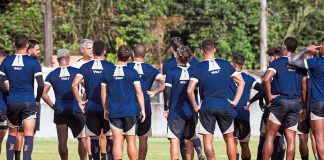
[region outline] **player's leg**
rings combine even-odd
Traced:
[[[238,147],[238,141],[240,140],[238,140],[240,136],[239,121],[240,120],[234,119],[234,134],[233,132],[234,136],[234,140],[236,148]],[[240,157],[238,149],[237,148],[236,159],[239,160]]]
[[[170,150],[171,160],[179,160],[179,153],[180,141],[176,138],[169,138],[170,140]]]
[[[242,124],[241,122],[239,129],[240,127],[241,132],[239,133],[241,133],[239,138],[240,142],[241,150],[241,154],[242,160],[250,160],[251,158],[251,154],[249,146],[250,137],[251,135],[251,131],[250,122],[248,121],[242,121]]]
[[[67,145],[68,133],[68,126],[67,124],[64,124],[60,125],[56,125],[58,138],[58,149],[60,156],[62,160],[68,160],[68,149]]]
[[[203,136],[203,140],[205,153],[207,160],[216,160],[215,155],[214,149],[213,146],[213,134],[204,134]]]
[[[2,142],[5,135],[6,135],[7,129],[1,129],[0,130],[0,155],[1,153],[1,147],[2,149],[1,145],[2,147]],[[1,125],[0,127],[1,128]]]
[[[183,135],[185,128],[186,122],[184,118],[182,117],[176,117],[178,118],[168,119],[168,124],[167,137],[170,141],[170,152],[171,158],[172,160],[176,160],[180,159],[179,154],[180,142],[181,144],[180,139],[184,139]],[[184,154],[182,158],[186,158],[186,154]]]
[[[139,139],[139,152],[138,154],[139,158],[137,159],[141,160],[145,160],[146,158],[148,147],[148,143],[147,145],[150,129],[151,131],[151,116],[147,116],[144,122],[142,122],[138,121],[138,124],[137,135]]]
[[[272,154],[273,154],[273,145],[274,147],[273,143],[276,137],[276,135],[279,129],[280,129],[280,125],[275,123],[270,120],[267,120],[266,126],[267,130],[265,138],[265,140],[263,148],[262,157],[263,160],[269,160]]]
[[[317,151],[315,138],[313,133],[311,129],[310,131],[310,135],[312,148],[313,153],[315,160],[319,160],[318,154]]]
[[[82,160],[86,160],[87,158],[87,151],[86,149],[87,145],[86,126],[86,118],[84,114],[80,112],[72,111],[69,110],[67,113],[69,114],[65,117],[63,118],[67,119],[66,123],[67,123],[69,128],[71,129],[73,136],[73,137],[78,139],[78,149],[79,159]]]
[[[185,138],[186,150],[186,159],[189,160],[193,160],[194,156],[194,152],[193,139],[199,139],[196,134],[195,132],[197,121],[197,120],[196,116],[192,115],[193,116],[187,116],[186,119],[185,127],[183,133],[183,137]]]
[[[312,128],[316,143],[316,148],[319,158],[320,159],[324,159],[324,131],[323,133],[324,127],[324,117],[323,119],[313,120],[311,121],[312,125]]]
[[[102,126],[101,123],[102,113],[99,111],[88,110],[87,112],[86,110],[86,135],[90,137],[91,148],[92,158],[94,160],[100,160],[100,152],[99,141],[99,137],[101,133]]]
[[[22,132],[24,132],[23,127],[23,125],[20,125],[18,128],[18,132],[16,137],[16,141],[15,156],[15,160],[20,160],[21,151],[23,144],[24,133]]]
[[[100,152],[101,158],[99,159],[103,160],[107,160],[106,159],[107,150],[106,152],[107,141],[106,137],[103,133],[103,131],[102,129],[100,136]]]
[[[92,160],[91,145],[91,138],[88,136],[86,136],[86,149],[88,156],[88,160]]]
[[[4,137],[5,137],[8,127],[7,122],[7,118],[6,113],[7,112],[0,110],[0,153],[1,155],[2,142]]]
[[[265,140],[266,126],[266,122],[268,118],[269,112],[268,108],[267,110],[266,108],[263,113],[261,118],[260,129],[260,134],[258,148],[257,156],[257,160],[262,160],[263,145],[264,145]]]
[[[263,147],[265,140],[265,136],[260,134],[258,147],[257,154],[257,160],[262,160],[262,155]]]
[[[106,142],[105,149],[106,157],[103,159],[114,160],[112,152],[113,144],[112,136],[109,124],[109,121],[105,119],[104,120],[104,116],[102,112],[102,117],[101,121],[102,125],[102,135],[105,136]]]
[[[106,150],[107,154],[107,159],[110,160],[114,160],[113,155],[113,151],[112,153],[113,147],[113,136],[111,135],[111,131],[109,131],[110,136],[108,136],[106,137],[107,141],[107,145],[106,148],[107,146]]]
[[[110,122],[110,127],[113,137],[113,146],[114,144],[112,151],[113,149],[113,155],[114,159],[119,160],[121,160],[123,156],[123,148],[124,140],[123,123],[121,118],[116,118],[112,119],[111,117]]]
[[[225,110],[221,110],[216,113],[217,117],[217,122],[222,133],[226,144],[227,154],[229,160],[236,160],[237,153],[237,149],[235,144],[234,131],[234,120],[232,116],[232,112],[230,111]]]
[[[193,141],[191,140],[185,140],[186,152],[186,159],[189,160],[193,160],[194,156],[194,152]]]
[[[196,138],[192,140],[194,149],[196,150],[198,157],[199,160],[205,160],[205,156],[204,155],[202,146],[201,141],[199,137]]]
[[[9,127],[8,135],[6,145],[6,150],[7,160],[13,160],[14,158],[15,153],[16,141],[16,136],[18,133],[18,127],[10,126]]]
[[[295,156],[295,145],[296,135],[296,131],[289,129],[285,129],[285,136],[287,143],[286,158],[288,160],[293,160]]]
[[[138,153],[136,143],[136,138],[137,120],[138,120],[137,117],[133,116],[134,117],[124,117],[123,126],[123,130],[126,137],[127,145],[127,150],[128,156],[130,160],[137,160],[138,158]]]
[[[308,160],[309,152],[308,147],[307,143],[308,145],[308,134],[299,134],[299,149],[302,160]]]
[[[186,139],[182,138],[180,140],[180,152],[182,159],[182,160],[186,160],[186,149],[185,140]]]

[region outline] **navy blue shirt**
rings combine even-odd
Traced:
[[[7,109],[7,104],[6,106],[7,102],[7,97],[2,93],[4,92],[0,92],[0,110],[5,111],[6,113]],[[2,65],[0,63],[0,71],[3,71],[4,70]],[[5,77],[2,78],[5,80],[8,79],[3,75],[5,74],[1,74]]]
[[[84,80],[85,86],[86,96],[88,101],[86,104],[86,110],[103,111],[103,108],[101,98],[101,84],[103,77],[103,71],[111,68],[115,66],[109,62],[105,60],[92,60],[82,65],[79,70],[79,74],[76,76],[82,76]]]
[[[188,98],[187,93],[187,89],[191,75],[192,75],[192,69],[187,67],[182,67],[178,66],[178,67],[172,69],[167,72],[166,79],[166,86],[171,87],[171,92],[170,96],[169,105],[170,106],[168,120],[186,116],[189,116],[193,114],[193,108]]]
[[[126,66],[115,66],[112,68],[105,70],[103,76],[103,81],[102,85],[106,85],[107,89],[107,101],[109,109],[109,118],[117,118],[133,116],[139,116],[139,106],[137,101],[135,88],[134,85],[136,84],[140,84],[140,77],[136,70],[132,68],[125,65]]]
[[[324,57],[320,57],[316,58],[312,58],[305,60],[305,65],[307,70],[308,69],[309,71],[309,76],[310,92],[309,103],[319,102],[323,102],[324,100]]]
[[[79,72],[77,68],[72,67],[68,66],[69,67],[59,67],[49,73],[45,80],[45,84],[47,84],[53,87],[54,92],[55,96],[55,104],[56,110],[64,110],[68,109],[81,112],[81,110],[73,94],[71,86],[73,81],[75,77],[78,73]]]
[[[8,99],[8,104],[23,103],[25,102],[34,103],[36,102],[34,94],[34,78],[37,76],[42,74],[41,66],[40,65],[38,61],[34,58],[24,54],[25,55],[19,54],[15,54],[17,55],[12,55],[6,58],[2,63],[3,67],[1,70],[1,74],[6,75],[10,83],[10,87]]]
[[[230,84],[232,80],[231,76],[237,73],[228,61],[223,60],[219,59],[214,59],[210,60],[206,60],[198,64],[195,68],[191,80],[198,82],[200,96],[202,101],[201,109],[223,109],[228,111],[232,111],[232,108],[229,102],[230,90]]]
[[[306,76],[306,70],[304,69],[299,69],[288,65],[288,57],[281,57],[269,63],[269,69],[267,70],[271,70],[276,73],[272,81],[274,87],[275,85],[275,88],[271,91],[273,95],[280,95],[276,100],[281,99],[279,98],[292,99],[301,97],[301,93],[302,83],[303,77]]]
[[[148,90],[149,92],[151,88],[153,83],[159,74],[159,76],[162,76],[158,70],[152,66],[148,64],[139,62],[132,62],[134,63],[129,63],[128,66],[135,69],[138,73],[140,75],[141,81],[141,85],[144,96],[145,104],[145,109],[146,115],[150,116],[152,114],[151,112],[151,108],[150,97],[147,93]]]
[[[177,67],[177,65],[176,58],[174,57],[172,58],[171,58],[164,63],[162,68],[163,68],[162,72],[165,76],[169,70],[173,68]],[[194,57],[193,56],[189,62],[190,66],[193,67],[194,67],[199,64],[199,61]]]
[[[249,100],[250,100],[250,96],[251,90],[257,82],[253,77],[243,72],[241,72],[242,77],[245,82],[243,93],[238,103],[234,108],[233,113],[233,117],[236,118],[246,121],[249,121],[250,117],[250,113],[249,110],[245,110],[244,108]],[[230,100],[233,100],[235,96],[236,90],[237,92],[237,87],[234,80],[232,80],[231,83],[231,93]]]

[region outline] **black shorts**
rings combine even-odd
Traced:
[[[266,123],[269,117],[270,111],[271,110],[265,109],[261,118],[260,130],[261,134],[261,135],[265,135],[266,133]],[[277,134],[277,136],[281,136],[284,135],[284,128],[285,127],[281,126]]]
[[[192,115],[190,116],[186,116],[168,120],[168,123],[167,138],[172,139],[179,139],[179,140],[183,138],[189,140],[194,138],[195,136],[195,132],[197,121],[197,120],[196,116]]]
[[[245,121],[240,119],[235,118],[237,119],[234,119],[234,136],[239,140],[242,142],[249,142],[251,134],[251,128],[250,123],[249,121]]]
[[[125,117],[115,118],[111,118],[109,119],[110,123],[110,126],[112,130],[115,129],[119,129],[123,130],[124,134],[127,135],[136,135],[137,129],[137,124],[138,118],[136,116],[133,116],[129,117]]]
[[[149,132],[151,128],[151,116],[146,116],[145,120],[143,121],[145,122],[141,122],[141,120],[139,119],[137,124],[138,126],[137,132],[137,136],[149,136]]]
[[[311,126],[310,125],[310,119],[308,116],[304,121],[300,122],[298,122],[298,134],[308,134],[310,130]]]
[[[301,99],[297,98],[293,99],[281,99],[274,103],[272,105],[270,109],[271,112],[269,116],[269,120],[276,124],[281,125],[286,129],[291,129],[289,130],[297,131],[297,126],[299,117],[299,113],[302,108],[303,105]]]
[[[7,121],[7,116],[5,111],[1,110],[0,111],[0,130],[7,130],[8,126]]]
[[[200,134],[214,134],[216,121],[223,135],[224,134],[230,133],[234,131],[234,126],[233,121],[232,112],[230,111],[219,109],[205,109],[203,110],[199,110],[198,132]]]
[[[26,102],[24,103],[17,103],[8,105],[7,113],[8,123],[10,124],[9,127],[17,127],[21,125],[23,120],[31,118],[36,118],[37,110],[37,108],[35,104]]]
[[[109,121],[105,119],[104,118],[104,112],[102,111],[87,110],[85,114],[86,118],[86,135],[89,136],[100,136],[102,129],[104,135],[109,136],[110,134],[110,130]]]
[[[324,119],[324,102],[314,102],[316,103],[311,103],[310,106],[310,112],[311,120],[317,120]]]
[[[74,137],[75,138],[80,138],[85,137],[85,125],[86,119],[85,121],[85,116],[83,113],[74,111],[72,110],[55,110],[54,115],[54,123],[57,125],[68,125],[68,126],[71,130]]]

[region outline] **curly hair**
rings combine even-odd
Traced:
[[[186,63],[190,60],[192,55],[190,54],[192,53],[190,48],[187,46],[180,46],[178,49],[177,53],[177,57],[180,62],[182,63]]]

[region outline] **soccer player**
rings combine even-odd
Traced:
[[[146,117],[145,112],[144,96],[141,87],[140,77],[136,70],[132,68],[127,66],[127,62],[132,54],[130,49],[125,44],[119,47],[117,55],[118,60],[116,64],[113,68],[105,68],[103,75],[104,76],[103,81],[101,87],[101,97],[104,108],[105,116],[107,120],[109,117],[111,131],[113,136],[113,157],[118,160],[123,158],[123,148],[124,140],[126,137],[127,145],[127,151],[129,159],[132,160],[138,159],[136,144],[136,138],[137,116],[141,115],[141,122],[143,123]]]
[[[73,66],[74,67],[79,69],[81,66],[87,62],[89,62],[93,57],[93,41],[89,39],[82,39],[80,42],[80,50],[82,54],[82,58],[78,59]],[[87,136],[87,147],[88,159],[91,160],[92,160],[91,149],[91,141],[89,136]],[[79,88],[83,101],[84,100],[86,99],[86,95],[84,89],[84,88],[81,84]],[[82,84],[84,84],[83,82]]]
[[[91,147],[92,159],[96,160],[100,159],[99,141],[99,137],[101,132],[103,128],[103,133],[107,136],[107,140],[109,140],[109,130],[110,130],[108,121],[104,119],[104,112],[101,100],[100,92],[102,77],[103,79],[103,70],[111,68],[114,66],[112,64],[103,59],[103,57],[106,51],[106,44],[102,41],[99,40],[94,42],[93,47],[94,58],[80,67],[79,72],[76,76],[73,82],[72,86],[74,95],[79,105],[85,113],[86,117],[86,135],[91,138]],[[78,87],[81,83],[83,79],[84,81],[85,89],[87,100],[87,102],[80,97]]]
[[[238,143],[237,140],[238,139],[240,143],[242,157],[241,155],[242,160],[249,160],[251,159],[251,155],[249,146],[249,142],[251,133],[250,118],[250,114],[249,110],[250,104],[250,99],[251,89],[254,89],[258,91],[257,95],[263,96],[265,93],[265,91],[262,85],[258,82],[251,76],[243,72],[242,73],[243,66],[244,68],[245,57],[240,54],[236,54],[238,55],[234,55],[231,62],[234,69],[242,75],[243,79],[245,82],[245,84],[242,96],[239,101],[237,105],[235,106],[233,111],[234,125],[234,135],[236,139],[235,142]],[[232,95],[229,97],[234,98],[234,94],[236,93],[237,87],[234,81],[231,81],[230,86],[231,84]],[[237,155],[238,159],[239,155]]]
[[[2,64],[3,68],[0,74],[7,77],[10,83],[10,87],[8,99],[8,106],[7,113],[9,128],[9,134],[7,140],[7,160],[13,160],[15,151],[16,143],[16,137],[18,130],[19,125],[23,124],[24,134],[24,150],[23,159],[27,160],[31,159],[32,152],[33,148],[33,140],[37,110],[36,103],[39,103],[40,99],[42,95],[44,85],[43,78],[40,65],[38,61],[31,57],[26,55],[28,46],[28,36],[21,34],[17,34],[15,38],[15,54],[10,56],[4,60]],[[38,85],[36,99],[34,96],[34,79],[36,79]]]
[[[28,43],[29,45],[27,49],[27,53],[31,56],[37,58],[40,56],[40,47],[39,42],[33,39],[30,39],[29,41],[28,39]]]
[[[59,67],[49,73],[45,80],[44,91],[42,97],[45,102],[54,110],[54,123],[56,124],[58,139],[58,148],[60,156],[62,160],[68,160],[68,150],[67,146],[68,132],[68,128],[70,128],[73,134],[74,138],[77,138],[79,143],[78,150],[79,156],[81,160],[86,160],[87,156],[86,151],[86,146],[85,123],[85,116],[82,112],[78,104],[73,95],[71,86],[74,78],[77,75],[78,71],[76,68],[69,66],[70,59],[70,55],[68,49],[59,49],[57,52],[57,58],[59,65]],[[48,95],[48,92],[52,86],[54,91],[55,97],[55,104],[53,103]]]
[[[306,79],[304,79],[305,74],[306,76],[305,70],[298,69],[287,64],[290,56],[294,53],[298,45],[298,43],[296,39],[292,37],[287,37],[284,42],[283,47],[283,56],[271,62],[267,71],[264,77],[264,81],[266,89],[267,96],[271,104],[270,113],[269,117],[266,124],[267,129],[266,138],[264,143],[263,154],[263,160],[269,160],[273,152],[273,143],[280,128],[282,125],[284,127],[285,137],[287,142],[286,159],[290,160],[294,159],[295,153],[295,139],[297,128],[299,114],[304,115],[306,111],[303,107],[302,99],[305,103],[306,89],[302,83],[306,83]]]
[[[149,133],[151,129],[151,114],[152,116],[151,109],[151,105],[150,98],[151,98],[163,91],[165,87],[164,82],[165,84],[165,79],[163,75],[156,69],[152,66],[143,62],[145,61],[146,50],[145,46],[141,45],[139,45],[134,48],[134,60],[133,62],[128,64],[128,66],[133,68],[137,71],[140,76],[141,81],[141,85],[144,96],[146,117],[144,122],[142,123],[140,122],[136,125],[138,125],[137,131],[137,135],[139,138],[139,160],[145,160],[148,148],[147,144]],[[150,90],[154,81],[160,82],[160,86],[154,90]]]
[[[261,116],[260,133],[259,143],[258,147],[257,160],[262,160],[262,153],[265,140],[266,128],[266,122],[269,116],[270,112],[270,111],[266,106],[269,104],[266,98],[266,97],[265,93],[262,98],[259,99],[259,103],[260,107],[263,111],[262,118]],[[283,134],[283,131],[282,126],[281,128],[277,134],[275,139],[273,149],[274,147],[273,155],[272,153],[271,159],[278,160],[283,160],[285,156],[285,142]],[[276,47],[272,47],[268,49],[267,54],[270,58],[270,62],[281,57],[282,57],[281,45]],[[265,104],[263,99],[265,99]],[[251,101],[253,99],[252,97]]]
[[[319,159],[324,159],[324,132],[323,134],[324,126],[324,107],[323,103],[324,99],[323,100],[324,94],[323,96],[324,90],[323,86],[324,76],[323,60],[324,52],[324,40],[322,40],[319,46],[311,45],[306,48],[300,53],[296,55],[290,59],[289,64],[293,65],[298,67],[307,69],[309,74],[310,88],[309,106],[311,122],[311,128],[315,138],[317,151]],[[302,56],[308,52],[319,52],[321,56],[317,58],[303,59],[302,60]],[[319,51],[317,50],[319,47]]]
[[[170,146],[171,159],[175,160],[179,159],[179,148],[181,139],[185,139],[186,154],[185,155],[186,159],[192,160],[194,155],[193,146],[191,139],[195,136],[196,118],[194,113],[193,108],[189,101],[188,96],[185,95],[192,72],[192,69],[187,66],[188,61],[191,59],[191,51],[189,47],[185,46],[181,46],[177,51],[177,56],[176,58],[178,66],[168,71],[166,77],[166,101],[167,109],[165,115],[168,119],[168,131],[167,136],[170,141],[171,147]]]
[[[178,48],[180,48],[183,44],[183,42],[181,38],[179,37],[172,37],[170,41],[170,49],[169,49],[172,54],[173,57],[168,60],[163,64],[162,71],[162,72],[165,77],[167,73],[170,69],[178,67],[177,66],[176,57]],[[204,160],[205,158],[203,154],[203,151],[200,139],[198,138],[200,137],[195,137],[197,138],[193,139],[193,144],[196,151],[198,155],[199,160]],[[182,139],[180,141],[180,150],[182,159],[185,160],[185,158],[186,150],[184,141],[186,140]],[[191,66],[191,68],[193,68],[200,62],[194,57],[192,57],[188,62],[187,66]],[[165,98],[166,96],[164,91],[164,101],[166,101]]]
[[[244,81],[240,73],[235,71],[235,70],[228,61],[215,58],[216,47],[214,41],[210,40],[206,40],[202,42],[202,49],[205,61],[199,63],[194,69],[192,78],[190,78],[187,93],[194,110],[199,112],[198,133],[203,135],[203,138],[205,153],[208,160],[213,160],[215,157],[213,146],[213,136],[216,122],[218,123],[227,147],[228,160],[236,160],[236,156],[237,150],[235,145],[233,132],[234,130],[234,126],[232,114],[233,107],[237,105],[244,89]],[[233,78],[237,85],[237,91],[233,100],[228,100],[230,89],[230,82]],[[195,96],[194,91],[197,85],[199,86],[199,90],[202,102],[198,105]]]
[[[8,128],[7,123],[7,118],[6,114],[7,110],[7,99],[6,101],[7,94],[6,90],[5,92],[0,91],[0,155],[1,153],[1,148],[3,139],[6,133]],[[2,68],[2,66],[1,64],[6,57],[7,56],[5,50],[1,48],[0,51],[0,68]],[[1,85],[4,85],[4,81],[2,79]]]

